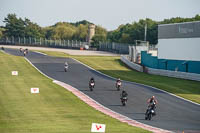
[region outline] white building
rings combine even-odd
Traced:
[[[195,61],[200,61],[200,21],[197,21],[193,22],[189,22],[173,24],[163,24],[158,26],[158,59],[180,60]]]

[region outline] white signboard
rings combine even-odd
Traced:
[[[92,132],[101,132],[105,133],[105,131],[106,125],[104,124],[92,123],[91,133]]]
[[[39,88],[31,88],[31,93],[39,93]]]
[[[18,71],[12,71],[12,75],[16,75],[17,76],[18,75]]]

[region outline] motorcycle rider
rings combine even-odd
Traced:
[[[27,53],[25,49],[23,52],[23,53],[25,57]]]
[[[24,49],[20,48],[20,52],[23,52],[23,50]]]
[[[93,77],[92,77],[89,82],[89,87],[92,92],[95,85],[95,81]],[[92,85],[93,83],[93,87]]]
[[[116,82],[121,82],[120,78],[118,78]]]
[[[95,83],[95,81],[93,77],[92,77],[89,82],[90,83],[88,84]]]
[[[26,48],[25,50],[28,55],[28,49]]]
[[[65,68],[65,72],[66,72],[68,68],[68,64],[66,60],[64,67]]]
[[[153,96],[147,100],[148,104],[149,104],[148,107],[147,111],[146,110],[146,114],[147,112],[149,108],[153,108],[154,110],[154,115],[156,115],[155,109],[156,107],[156,105],[158,102],[155,97],[156,96]],[[155,103],[155,104],[154,105],[154,103]]]
[[[121,81],[119,77],[116,82],[116,87],[119,91],[121,86]],[[118,83],[120,83],[119,87],[118,84]]]
[[[124,89],[121,94],[121,98],[127,97],[128,95],[128,94]]]
[[[65,67],[69,66],[68,65],[67,60],[65,63]]]
[[[121,98],[120,98],[123,106],[125,106],[127,101],[127,97],[128,95],[126,91],[124,89],[121,94]]]
[[[156,105],[158,102],[155,97],[156,96],[152,96],[152,97],[147,100],[147,101],[149,104],[149,105],[153,103],[154,101]]]

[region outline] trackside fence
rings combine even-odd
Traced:
[[[48,47],[63,48],[74,49],[78,49],[88,47],[88,43],[86,42],[79,41],[75,40],[57,40],[42,38],[30,38],[32,37],[27,38],[23,37],[25,38],[17,37],[8,37],[0,39],[0,44],[9,45],[14,45],[31,46],[37,46]]]

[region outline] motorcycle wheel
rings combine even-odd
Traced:
[[[148,118],[146,114],[145,115],[145,120],[149,119]]]
[[[120,91],[120,87],[118,85],[117,87],[117,91]]]
[[[152,116],[151,112],[148,117],[149,120],[151,120]]]
[[[127,104],[124,102],[122,102],[122,105],[125,106]]]

